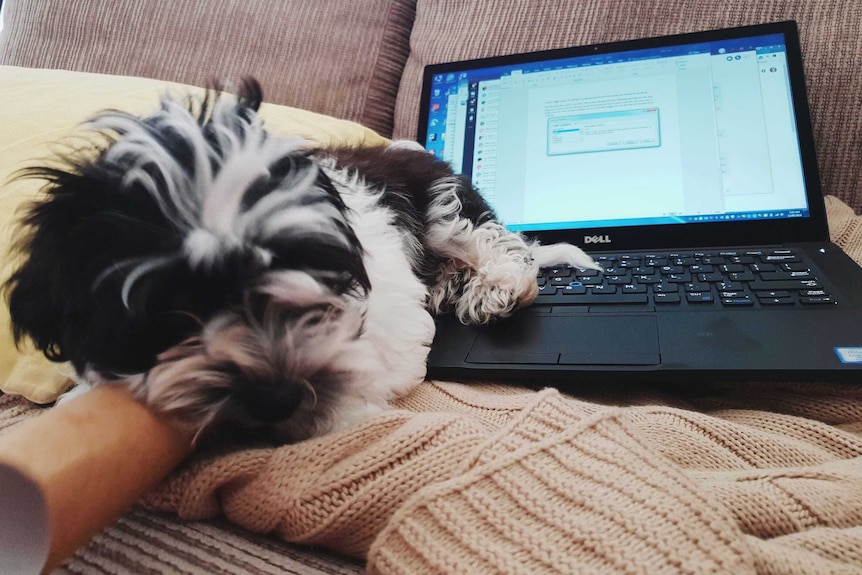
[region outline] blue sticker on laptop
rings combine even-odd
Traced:
[[[847,364],[862,364],[862,347],[836,347],[834,349],[841,362]]]

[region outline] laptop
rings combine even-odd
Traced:
[[[681,381],[694,376],[700,381],[833,380],[862,382],[862,269],[829,240],[824,201],[819,181],[796,23],[791,21],[433,65],[424,70],[418,141],[471,180],[507,227],[547,243],[570,242],[590,253],[605,272],[562,267],[543,271],[537,279],[541,293],[533,305],[485,326],[464,326],[450,315],[440,317],[428,364],[429,377],[459,380],[516,377],[524,381],[563,377],[573,380]]]

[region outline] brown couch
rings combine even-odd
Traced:
[[[422,66],[435,62],[785,19],[799,21],[822,183],[826,192],[862,212],[862,122],[859,111],[862,88],[862,40],[857,27],[862,18],[862,2],[821,0],[709,1],[685,0],[202,0],[195,2],[173,0],[4,0],[5,28],[0,34],[0,65],[61,69],[154,78],[202,86],[211,80],[255,76],[263,84],[266,100],[358,122],[387,137],[410,138],[415,134]],[[255,535],[222,521],[177,521],[171,517],[137,508],[100,534],[57,572],[66,573],[360,573],[363,565],[316,549],[290,546],[271,536]],[[0,395],[0,428],[33,415],[37,409],[18,398]],[[848,211],[840,211],[841,233],[858,233],[859,223]]]

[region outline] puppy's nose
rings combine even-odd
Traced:
[[[251,418],[265,424],[274,424],[288,419],[295,411],[300,404],[304,396],[304,388],[296,384],[286,384],[279,386],[266,386],[243,390],[237,394],[237,398]]]

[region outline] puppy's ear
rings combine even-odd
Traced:
[[[257,112],[263,101],[263,91],[261,85],[255,78],[249,77],[245,77],[241,82],[237,91],[238,102],[241,107],[245,107]]]
[[[24,339],[30,337],[37,348],[45,353],[48,358],[55,361],[64,361],[68,359],[60,344],[62,329],[59,319],[61,306],[52,292],[59,291],[51,288],[49,279],[56,271],[55,263],[38,255],[34,257],[29,255],[29,247],[37,242],[31,233],[27,238],[17,242],[17,249],[26,260],[10,277],[4,286],[4,290],[9,307],[12,325],[12,330],[16,346],[20,347]],[[43,238],[38,241],[43,247],[37,250],[42,256],[50,250],[50,246],[61,238]],[[31,208],[31,215],[35,208]]]
[[[22,217],[20,238],[14,247],[22,262],[5,284],[15,340],[19,345],[26,336],[50,359],[57,361],[71,361],[79,372],[91,358],[105,355],[97,351],[107,342],[115,346],[128,345],[128,341],[121,341],[132,329],[123,323],[134,320],[120,298],[122,274],[105,272],[117,269],[118,264],[177,249],[182,240],[170,227],[146,194],[119,194],[122,174],[99,168],[95,163],[71,162],[64,168],[35,168],[20,172],[22,177],[45,180],[44,198],[30,205]]]
[[[223,102],[222,93],[233,93],[235,96],[233,113],[236,118],[247,122],[252,122],[255,115],[263,102],[263,90],[259,82],[254,77],[244,77],[236,88],[217,79],[212,79],[207,82],[204,97],[200,100],[190,97],[188,101],[188,112],[195,117],[199,126],[204,127],[211,121],[213,111],[219,102]]]

